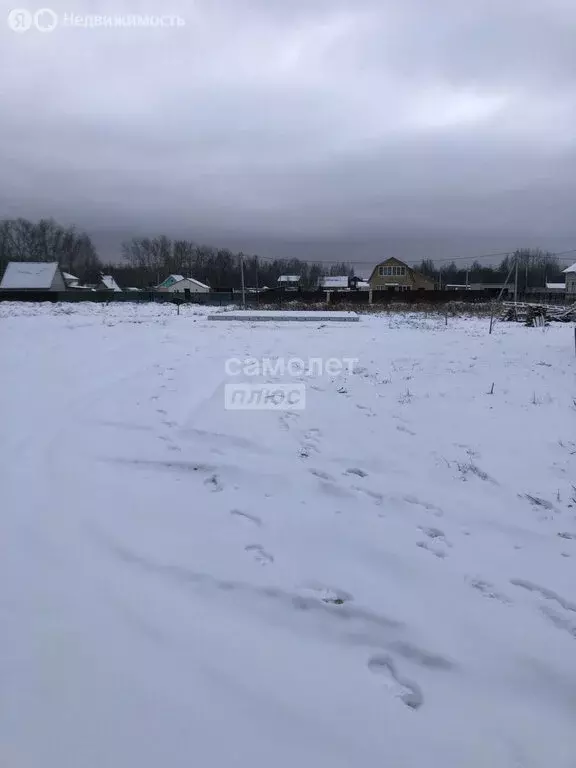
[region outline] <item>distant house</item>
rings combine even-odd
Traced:
[[[96,287],[97,290],[102,291],[122,292],[122,289],[118,285],[115,280],[111,275],[102,275],[98,284]]]
[[[372,290],[385,290],[393,292],[398,291],[423,290],[435,290],[435,285],[434,280],[416,271],[400,260],[392,257],[376,265],[368,281]]]
[[[62,273],[57,262],[9,262],[7,266],[0,285],[0,290],[13,290],[24,291],[28,290],[49,291],[65,291],[66,285]]]
[[[278,287],[289,289],[296,289],[300,287],[301,280],[301,276],[295,275],[281,275],[277,281]]]
[[[348,275],[343,276],[325,276],[319,279],[319,287],[323,290],[349,290],[351,281]]]
[[[561,293],[566,291],[566,287],[565,283],[546,282],[546,290],[550,292],[559,292]]]
[[[174,284],[183,280],[185,276],[176,274],[171,274],[163,281],[156,287],[156,290],[162,290],[170,288]]]
[[[76,288],[80,287],[79,284],[79,278],[71,274],[66,272],[61,272],[65,282],[66,288]]]
[[[211,290],[209,286],[191,277],[185,277],[178,275],[171,275],[155,288],[156,291],[162,293],[181,294],[202,293],[207,293]]]
[[[567,294],[576,294],[576,263],[574,263],[562,272],[566,275],[565,280],[565,290]]]

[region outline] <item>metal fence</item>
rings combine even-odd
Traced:
[[[85,301],[101,303],[121,302],[144,303],[149,302],[221,306],[232,304],[239,305],[243,302],[242,293],[236,290],[182,295],[149,291],[112,293],[108,291],[85,291],[76,289],[62,292],[30,290],[0,290],[0,301],[45,302],[80,302]],[[340,304],[367,306],[370,302],[370,291],[330,291],[329,302],[326,291],[294,291],[277,289],[259,293],[245,292],[245,304],[249,307],[270,306],[287,307],[295,303],[309,305],[336,306]],[[372,303],[378,305],[388,305],[396,303],[409,304],[444,304],[448,302],[484,303],[494,300],[500,293],[499,289],[486,289],[482,291],[451,290],[447,291],[408,291],[404,292],[372,291]],[[555,293],[536,296],[532,294],[517,296],[520,301],[568,304],[574,301],[574,296]]]

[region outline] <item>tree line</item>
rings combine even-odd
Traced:
[[[193,241],[180,239],[172,240],[164,235],[156,238],[134,238],[122,244],[123,265],[110,265],[110,271],[120,284],[128,284],[135,287],[144,288],[156,285],[169,274],[190,276],[210,286],[213,290],[222,291],[241,288],[243,267],[245,287],[253,288],[274,287],[280,275],[300,275],[304,288],[313,288],[317,283],[319,278],[325,275],[353,275],[353,270],[345,263],[333,264],[327,268],[320,263],[311,263],[297,259],[263,259],[257,256],[198,244]]]
[[[513,253],[504,257],[497,266],[482,265],[476,259],[469,267],[457,265],[453,260],[450,264],[438,266],[431,260],[423,260],[415,269],[433,278],[443,286],[450,285],[463,285],[474,283],[496,284],[505,282],[514,283],[516,261],[518,265],[518,290],[521,294],[528,287],[544,287],[547,282],[564,283],[563,269],[557,256],[553,253],[536,249],[518,249]]]
[[[63,270],[78,276],[87,281],[97,281],[102,267],[99,257],[89,235],[78,231],[73,227],[65,227],[50,219],[41,219],[36,223],[23,218],[0,220],[0,275],[10,261],[23,261],[58,262]]]
[[[252,254],[237,253],[184,239],[171,239],[166,236],[150,238],[133,238],[121,244],[121,263],[102,263],[89,235],[72,227],[62,226],[52,219],[41,219],[35,222],[20,218],[0,220],[0,275],[9,261],[57,261],[63,270],[77,276],[83,284],[97,283],[101,274],[112,274],[121,287],[152,288],[172,273],[189,276],[209,285],[215,292],[241,288],[241,264],[244,268],[244,281],[247,288],[275,287],[279,276],[285,274],[300,275],[304,288],[314,288],[323,275],[354,275],[354,267],[344,262],[329,265],[297,259],[264,259]],[[475,283],[491,284],[515,281],[514,266],[518,261],[518,288],[521,293],[528,287],[543,287],[548,282],[563,282],[564,278],[558,257],[552,253],[533,249],[521,249],[504,257],[498,265],[487,266],[475,261],[467,268],[454,262],[440,266],[429,259],[415,265],[415,269],[433,278],[439,285]]]

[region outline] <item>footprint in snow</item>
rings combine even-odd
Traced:
[[[309,469],[310,473],[320,479],[326,481],[330,482],[334,482],[335,478],[328,473],[321,470],[315,469]]]
[[[377,506],[382,506],[384,498],[383,494],[379,492],[353,485],[351,489],[359,493],[367,496],[374,501]]]
[[[424,549],[430,552],[438,558],[443,560],[447,556],[446,552],[438,547],[431,546],[430,544],[425,541],[420,541],[415,544],[418,548]]]
[[[385,655],[377,655],[370,658],[368,662],[368,669],[373,673],[382,676],[386,686],[391,693],[402,701],[407,706],[412,709],[417,709],[422,706],[424,700],[422,692],[419,686],[414,682],[408,680],[400,676],[398,672],[394,661],[391,656]]]
[[[348,475],[355,475],[359,477],[364,478],[368,476],[368,473],[361,469],[357,468],[350,468],[346,470],[345,474]]]
[[[339,605],[353,601],[353,595],[344,590],[317,582],[309,582],[302,585],[302,590],[303,596],[308,596],[317,598],[323,602],[328,604]]]
[[[204,484],[213,492],[218,492],[222,491],[224,487],[219,478],[218,474],[213,474],[204,480]]]
[[[299,414],[293,411],[285,411],[279,418],[279,422],[282,429],[287,430],[291,428],[292,423],[299,418]]]
[[[406,502],[414,505],[422,507],[436,516],[440,517],[444,514],[442,509],[431,503],[419,500],[417,497],[411,495],[407,495],[403,497]]]
[[[245,551],[252,554],[255,560],[262,565],[266,565],[270,564],[274,562],[274,556],[266,551],[261,545],[257,544],[253,544],[245,547]]]
[[[233,509],[229,511],[232,516],[236,516],[244,519],[259,527],[263,526],[262,525],[262,521],[260,517],[238,509]]]
[[[513,602],[507,596],[497,591],[491,583],[479,578],[468,579],[470,586],[481,594],[485,598],[497,600],[505,604],[510,604]]]
[[[452,546],[447,540],[444,533],[441,529],[434,527],[420,527],[420,530],[430,539],[438,543],[444,544],[448,547]]]

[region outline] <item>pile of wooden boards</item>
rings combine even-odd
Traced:
[[[508,321],[524,322],[526,325],[533,326],[545,324],[550,321],[561,322],[569,322],[576,321],[576,303],[569,306],[550,305],[527,303],[511,303],[505,302],[503,305],[504,311],[502,319]]]

